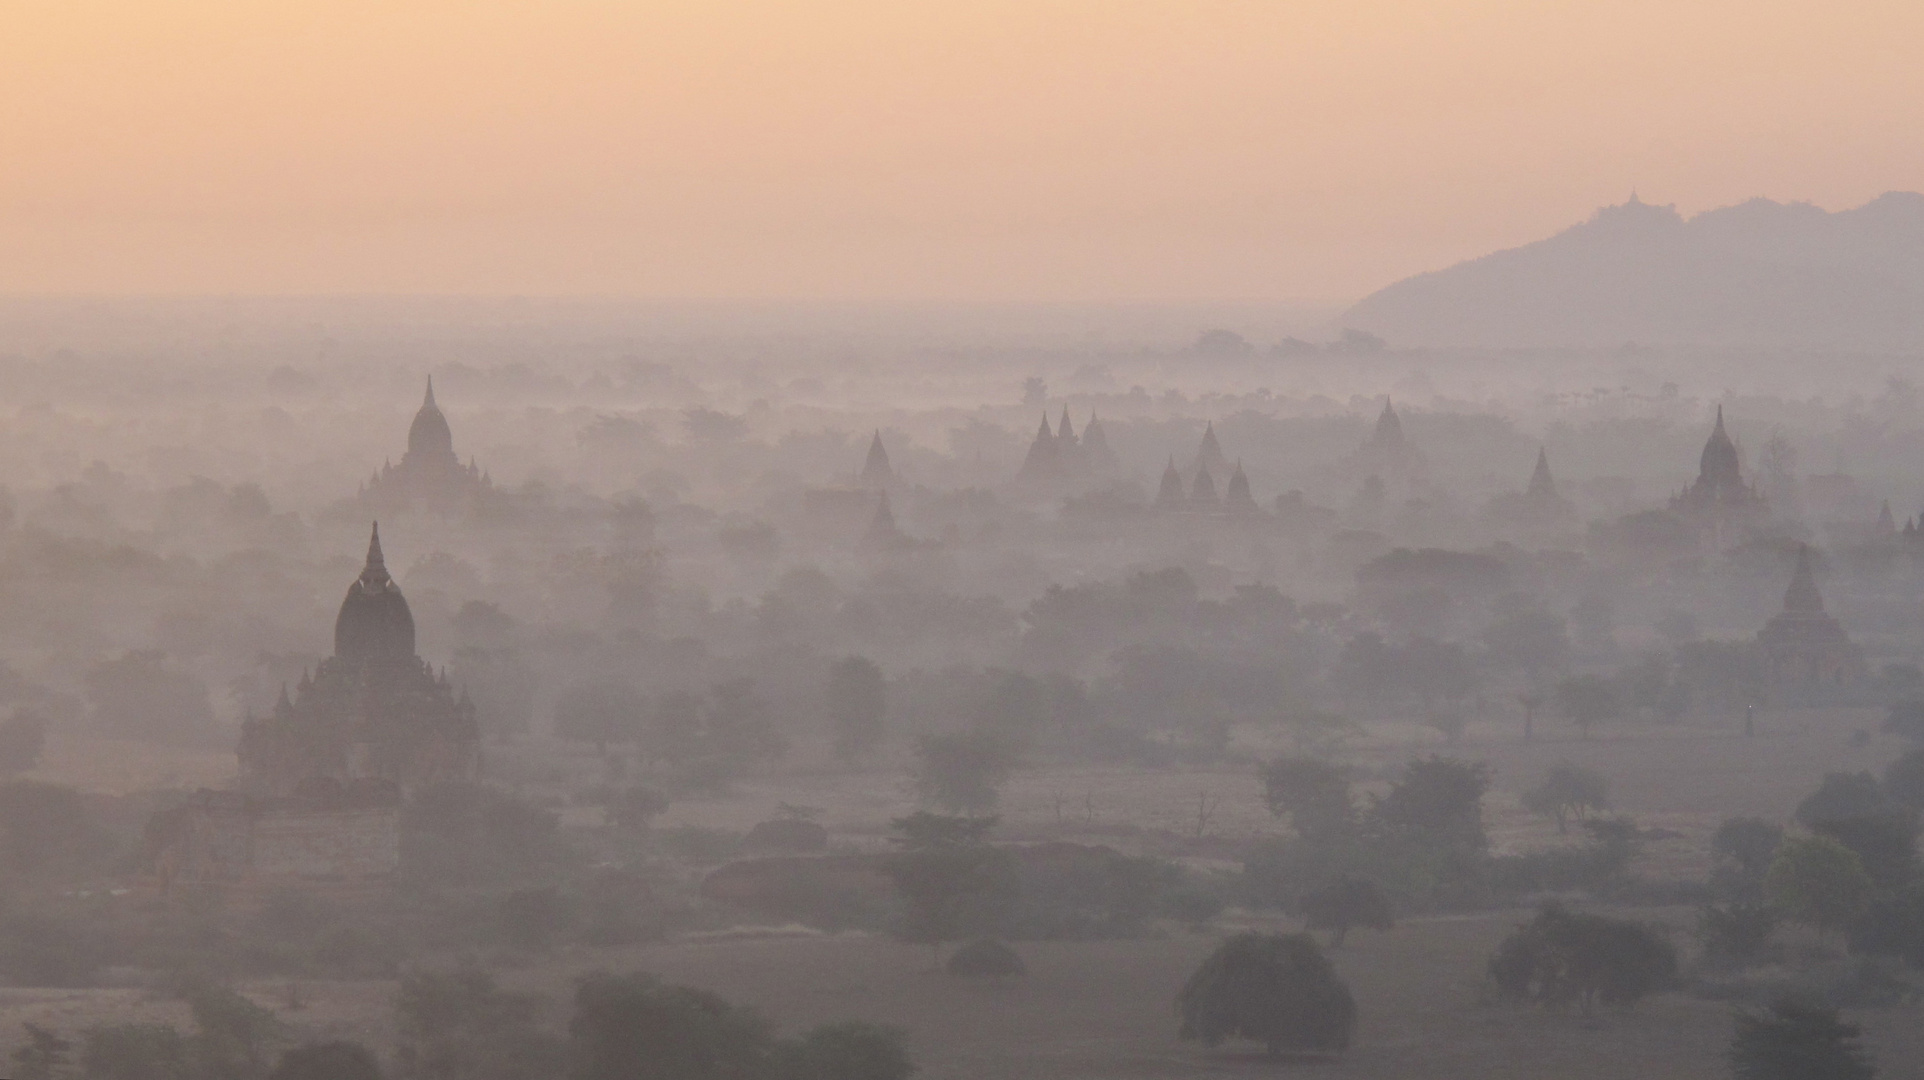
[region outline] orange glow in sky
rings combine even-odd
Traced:
[[[1546,235],[1631,192],[1693,212],[1761,195],[1842,209],[1892,189],[1924,189],[1924,3],[1463,0],[1447,3],[1350,0],[841,3],[345,0],[0,0],[0,292],[581,293],[631,296],[952,299],[1349,299],[1404,275]]]

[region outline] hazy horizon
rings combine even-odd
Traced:
[[[0,293],[95,295],[514,295],[904,302],[1277,300],[1335,308],[1409,275],[1551,235],[1633,192],[1692,214],[1759,196],[1841,210],[1889,190],[1924,188],[1924,149],[1904,135],[1924,119],[1924,78],[1900,45],[1924,32],[1924,12],[1889,2],[1809,14],[1790,4],[1618,5],[1594,12],[1520,4],[1177,5],[977,4],[953,8],[776,4],[717,11],[698,5],[411,6],[407,11],[299,4],[259,12],[207,1],[146,8],[119,0],[22,11],[0,51],[0,122],[12,166],[0,180]]]

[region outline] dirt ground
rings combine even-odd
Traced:
[[[963,985],[932,969],[928,951],[864,935],[722,935],[609,951],[575,949],[500,974],[504,984],[543,991],[562,1007],[574,977],[591,969],[646,970],[754,1005],[787,1030],[842,1018],[872,1020],[905,1028],[926,1080],[1289,1074],[1396,1078],[1700,1078],[1726,1075],[1721,1055],[1730,1033],[1730,1006],[1670,993],[1626,1013],[1552,1014],[1488,1002],[1481,975],[1495,943],[1528,912],[1408,920],[1388,934],[1359,933],[1334,957],[1361,1007],[1355,1047],[1339,1060],[1277,1063],[1234,1047],[1213,1051],[1176,1041],[1173,994],[1218,936],[1183,932],[1148,941],[1019,945],[1031,974],[1002,987]],[[1516,798],[1558,760],[1572,760],[1608,776],[1617,810],[1677,835],[1654,843],[1637,869],[1656,877],[1698,877],[1706,870],[1708,836],[1722,818],[1739,813],[1783,820],[1827,771],[1879,769],[1903,750],[1887,736],[1854,737],[1876,725],[1874,713],[1831,712],[1761,716],[1755,739],[1733,728],[1621,728],[1582,741],[1552,727],[1528,745],[1506,731],[1478,728],[1450,747],[1412,728],[1376,727],[1354,740],[1346,753],[1379,784],[1414,753],[1440,752],[1491,762],[1497,782],[1485,807],[1498,849],[1521,850],[1558,842],[1554,827],[1521,811]],[[1075,835],[1129,849],[1145,834],[1247,836],[1274,829],[1248,765],[1147,771],[1100,768],[1040,769],[1018,775],[1004,794],[1005,835]],[[744,829],[783,802],[817,807],[842,846],[880,845],[889,818],[910,808],[898,772],[862,776],[791,774],[744,782],[726,796],[679,801],[661,823]],[[301,1032],[390,1045],[394,984],[270,980],[243,988]],[[0,989],[0,1042],[12,1042],[26,1020],[72,1032],[92,1024],[147,1019],[186,1023],[182,1006],[133,989],[66,991]],[[1855,1011],[1886,1079],[1924,1076],[1924,1006]],[[87,782],[84,754],[56,755],[44,778]],[[1623,912],[1672,922],[1686,946],[1690,911]],[[122,783],[134,761],[111,758]]]
[[[1216,938],[1185,934],[1149,941],[1020,945],[1030,974],[999,987],[962,984],[931,968],[928,951],[872,937],[769,938],[672,943],[596,953],[574,952],[502,977],[511,986],[542,991],[563,1003],[573,977],[592,969],[645,970],[758,1007],[786,1030],[855,1017],[906,1029],[924,1080],[1048,1080],[1278,1074],[1435,1080],[1530,1078],[1688,1080],[1725,1075],[1720,1056],[1730,1033],[1731,1007],[1672,994],[1653,999],[1628,1012],[1552,1013],[1487,1002],[1480,975],[1492,947],[1526,912],[1411,920],[1386,934],[1360,933],[1334,959],[1360,1004],[1355,1047],[1339,1059],[1274,1063],[1247,1047],[1206,1048],[1177,1041],[1172,997]],[[393,983],[303,983],[301,1009],[286,1009],[287,983],[269,981],[244,988],[301,1031],[387,1044]],[[157,1019],[185,1021],[178,1004],[149,999],[134,990],[78,992],[10,991],[0,996],[0,1027],[13,1033],[26,1018],[72,1030],[91,1022]],[[1854,1012],[1887,1080],[1924,1075],[1924,1009],[1906,1007]]]

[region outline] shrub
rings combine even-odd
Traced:
[[[954,977],[973,979],[1012,977],[1026,975],[1026,967],[1019,955],[1005,943],[984,937],[963,946],[952,955],[946,965],[947,972]]]
[[[1571,911],[1555,903],[1545,905],[1531,922],[1511,933],[1488,963],[1488,971],[1501,997],[1559,1007],[1574,1002],[1586,1010],[1598,1003],[1627,1007],[1674,982],[1677,969],[1676,950],[1650,927],[1638,923]]]
[[[1876,1070],[1857,1042],[1862,1029],[1842,1022],[1835,1007],[1785,997],[1774,1002],[1762,1013],[1739,1013],[1727,1057],[1735,1080],[1871,1080]]]
[[[1354,822],[1355,813],[1350,782],[1339,767],[1320,759],[1305,757],[1283,757],[1268,763],[1262,774],[1266,802],[1272,814],[1287,818],[1300,837],[1311,841],[1334,839],[1347,834]]]
[[[1697,934],[1708,961],[1714,965],[1738,968],[1750,966],[1766,958],[1777,921],[1776,914],[1764,905],[1753,903],[1732,903],[1724,906],[1706,905],[1700,912]]]
[[[764,1066],[773,1044],[767,1023],[755,1011],[735,1006],[707,991],[664,985],[646,974],[621,975],[599,974],[588,976],[578,984],[569,1032],[573,1046],[574,1080],[735,1080],[754,1076]]]
[[[1715,863],[1711,875],[1711,886],[1728,900],[1749,902],[1761,900],[1765,876],[1785,834],[1781,826],[1759,818],[1730,818],[1722,822],[1712,838],[1711,849]]]
[[[797,1038],[776,1043],[772,1055],[771,1080],[906,1080],[917,1070],[905,1048],[902,1033],[896,1029],[858,1021],[819,1026]]]
[[[1342,947],[1350,929],[1357,926],[1387,931],[1394,926],[1394,915],[1388,900],[1376,883],[1366,878],[1345,875],[1304,896],[1301,904],[1307,929],[1330,931],[1332,948]]]
[[[1608,809],[1608,785],[1603,776],[1566,761],[1555,765],[1542,783],[1522,796],[1522,805],[1530,812],[1555,819],[1559,833],[1567,832],[1567,823],[1571,816],[1582,822],[1589,813]]]
[[[1272,1055],[1287,1051],[1334,1052],[1349,1048],[1357,1012],[1352,995],[1312,937],[1305,933],[1283,935],[1246,933],[1229,938],[1201,964],[1182,989],[1176,1003],[1181,1020],[1180,1037],[1214,1046],[1231,1037],[1262,1042]]]
[[[305,1044],[286,1051],[267,1080],[382,1080],[382,1071],[374,1054],[358,1043],[337,1040]]]
[[[1870,900],[1873,886],[1857,854],[1824,835],[1787,838],[1771,863],[1764,882],[1765,897],[1772,905],[1789,917],[1827,931],[1843,928],[1860,914]]]

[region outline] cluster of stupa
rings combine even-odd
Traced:
[[[1249,481],[1239,460],[1231,467],[1213,430],[1213,422],[1206,426],[1194,461],[1185,479],[1172,454],[1165,469],[1153,507],[1162,512],[1243,514],[1256,512],[1258,507],[1252,496]],[[1226,490],[1219,494],[1214,481],[1217,476],[1227,476]]]
[[[1065,482],[1097,480],[1116,476],[1120,471],[1119,461],[1108,443],[1100,421],[1093,413],[1080,436],[1074,430],[1066,404],[1058,425],[1052,429],[1046,414],[1042,417],[1037,434],[1032,442],[1018,475],[1018,481],[1033,485],[1057,485]]]

